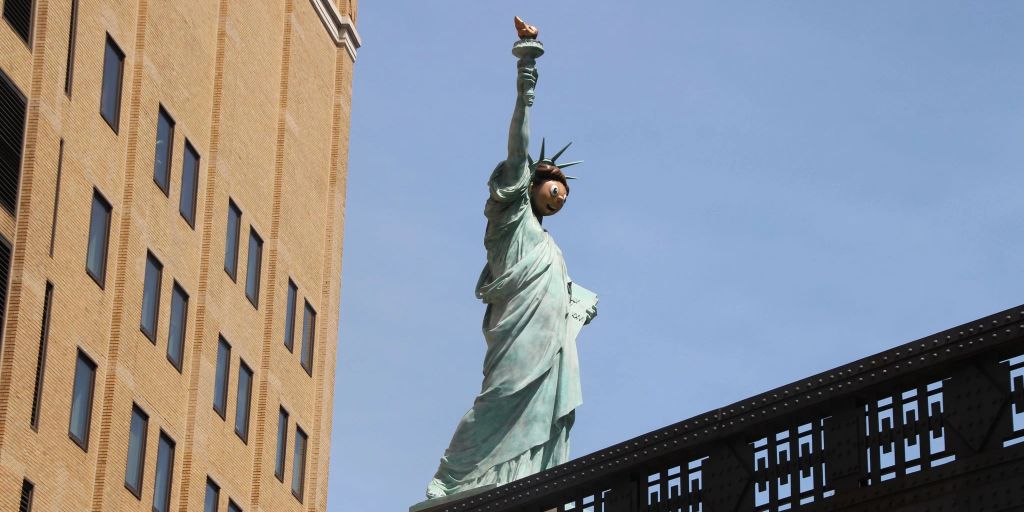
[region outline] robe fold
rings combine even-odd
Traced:
[[[532,212],[529,193],[532,174],[524,171],[516,183],[501,183],[504,161],[495,168],[489,181],[490,196],[483,212],[488,220],[484,241],[488,260],[478,281],[476,295],[487,305],[482,327],[487,349],[483,366],[483,384],[473,406],[462,418],[427,490],[428,497],[444,496],[489,484],[500,485],[563,463],[568,459],[568,435],[574,420],[574,410],[582,403],[576,342],[567,329],[571,286],[561,251]]]

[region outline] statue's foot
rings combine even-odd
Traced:
[[[431,480],[426,490],[426,495],[427,499],[432,499],[447,496],[447,492],[446,491],[439,480],[435,478]]]

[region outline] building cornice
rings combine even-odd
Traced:
[[[314,8],[337,47],[344,47],[354,63],[356,59],[357,50],[362,44],[361,39],[356,29],[354,21],[346,15],[342,15],[332,0],[310,0]]]

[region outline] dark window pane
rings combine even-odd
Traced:
[[[148,431],[148,415],[137,406],[133,406],[129,432],[125,481],[126,488],[134,494],[137,498],[141,498],[142,482],[145,464],[145,456]]]
[[[263,241],[254,229],[250,229],[250,235],[248,249],[248,262],[247,271],[246,294],[251,303],[258,308],[258,302],[261,272],[262,247]]]
[[[235,432],[243,441],[247,443],[248,432],[249,428],[249,417],[253,374],[251,369],[242,361],[240,364],[236,402]]]
[[[36,376],[34,388],[32,408],[30,419],[30,425],[33,430],[38,430],[41,407],[41,402],[45,372],[46,357],[48,350],[48,337],[52,307],[54,285],[47,280],[45,291],[41,332],[37,356]]]
[[[69,435],[83,450],[87,450],[90,428],[96,367],[95,363],[79,349],[77,357],[73,386],[70,416]]]
[[[162,275],[162,265],[152,253],[147,253],[143,290],[142,309],[141,314],[140,329],[149,339],[155,343],[159,309],[160,294]]]
[[[204,505],[204,512],[218,512],[220,487],[215,482],[209,478],[207,478]]]
[[[31,44],[30,38],[31,30],[31,23],[33,4],[33,0],[3,0],[3,17],[10,25],[16,34],[26,43]]]
[[[305,302],[303,324],[301,354],[301,364],[308,374],[312,375],[313,361],[313,355],[315,339],[315,335],[316,313],[308,302]]]
[[[238,256],[238,247],[240,232],[241,212],[237,205],[229,199],[229,203],[226,228],[225,254],[224,261],[224,269],[233,281],[236,280]]]
[[[103,70],[101,98],[100,113],[114,131],[118,133],[124,54],[108,35],[106,41]]]
[[[94,191],[90,220],[90,224],[87,251],[87,273],[102,287],[104,286],[110,224],[111,206],[99,193]]]
[[[156,468],[154,487],[153,512],[167,512],[169,508],[172,486],[175,443],[165,433],[161,432],[159,441]]]
[[[187,320],[189,296],[179,284],[175,282],[172,292],[172,297],[167,352],[167,358],[176,369],[180,372],[182,369],[184,346],[184,340]]]
[[[222,418],[225,418],[227,394],[230,367],[231,347],[223,337],[219,337],[217,360],[213,408]]]
[[[54,199],[51,224],[51,230],[49,244],[49,258],[53,257],[58,214],[60,201],[62,171],[64,156],[65,140],[62,138],[59,143],[59,149]]]
[[[296,431],[293,458],[292,493],[301,503],[303,501],[306,459],[307,435],[302,429],[297,426]]]
[[[242,512],[242,508],[233,501],[229,499],[228,508],[228,512]]]
[[[154,181],[166,196],[169,192],[170,176],[170,163],[173,153],[173,139],[175,122],[161,105],[159,109],[155,146],[154,169]]]
[[[34,495],[34,484],[28,480],[24,478],[21,492],[19,506],[19,512],[31,512]]]
[[[283,483],[286,457],[287,434],[289,414],[284,408],[280,408],[279,413],[277,444],[277,453],[275,463],[275,476]]]
[[[11,253],[12,248],[8,240],[0,234],[0,326],[3,326],[3,320],[6,314],[6,304],[8,296],[8,283],[10,275]],[[2,345],[3,333],[0,329],[0,345]]]
[[[71,96],[72,89],[74,61],[75,57],[78,7],[79,0],[72,0],[71,7],[69,34],[66,63],[64,91],[67,96]]]
[[[186,138],[183,161],[182,188],[179,203],[179,211],[183,218],[193,227],[195,222],[196,201],[198,182],[198,177],[199,155]]]
[[[0,69],[0,128],[0,186],[0,205],[12,215],[16,213],[16,208],[23,151],[23,143],[26,115],[26,98],[8,77]]]
[[[297,298],[297,287],[293,281],[289,278],[288,285],[285,323],[284,344],[290,353],[293,351],[295,323],[295,310]]]

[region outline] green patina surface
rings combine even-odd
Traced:
[[[529,157],[529,116],[536,79],[535,60],[544,50],[536,40],[521,40],[512,51],[518,58],[517,99],[510,128],[508,155],[493,171],[488,182],[489,194],[485,208],[487,223],[484,239],[488,259],[477,284],[476,294],[487,306],[482,327],[487,346],[481,391],[470,410],[462,418],[427,490],[427,498],[441,498],[485,486],[500,485],[568,461],[568,436],[574,420],[574,410],[582,403],[576,337],[583,325],[596,315],[596,295],[571,282],[562,253],[533,210],[530,193],[534,170]],[[440,501],[431,500],[417,507],[433,506]]]

